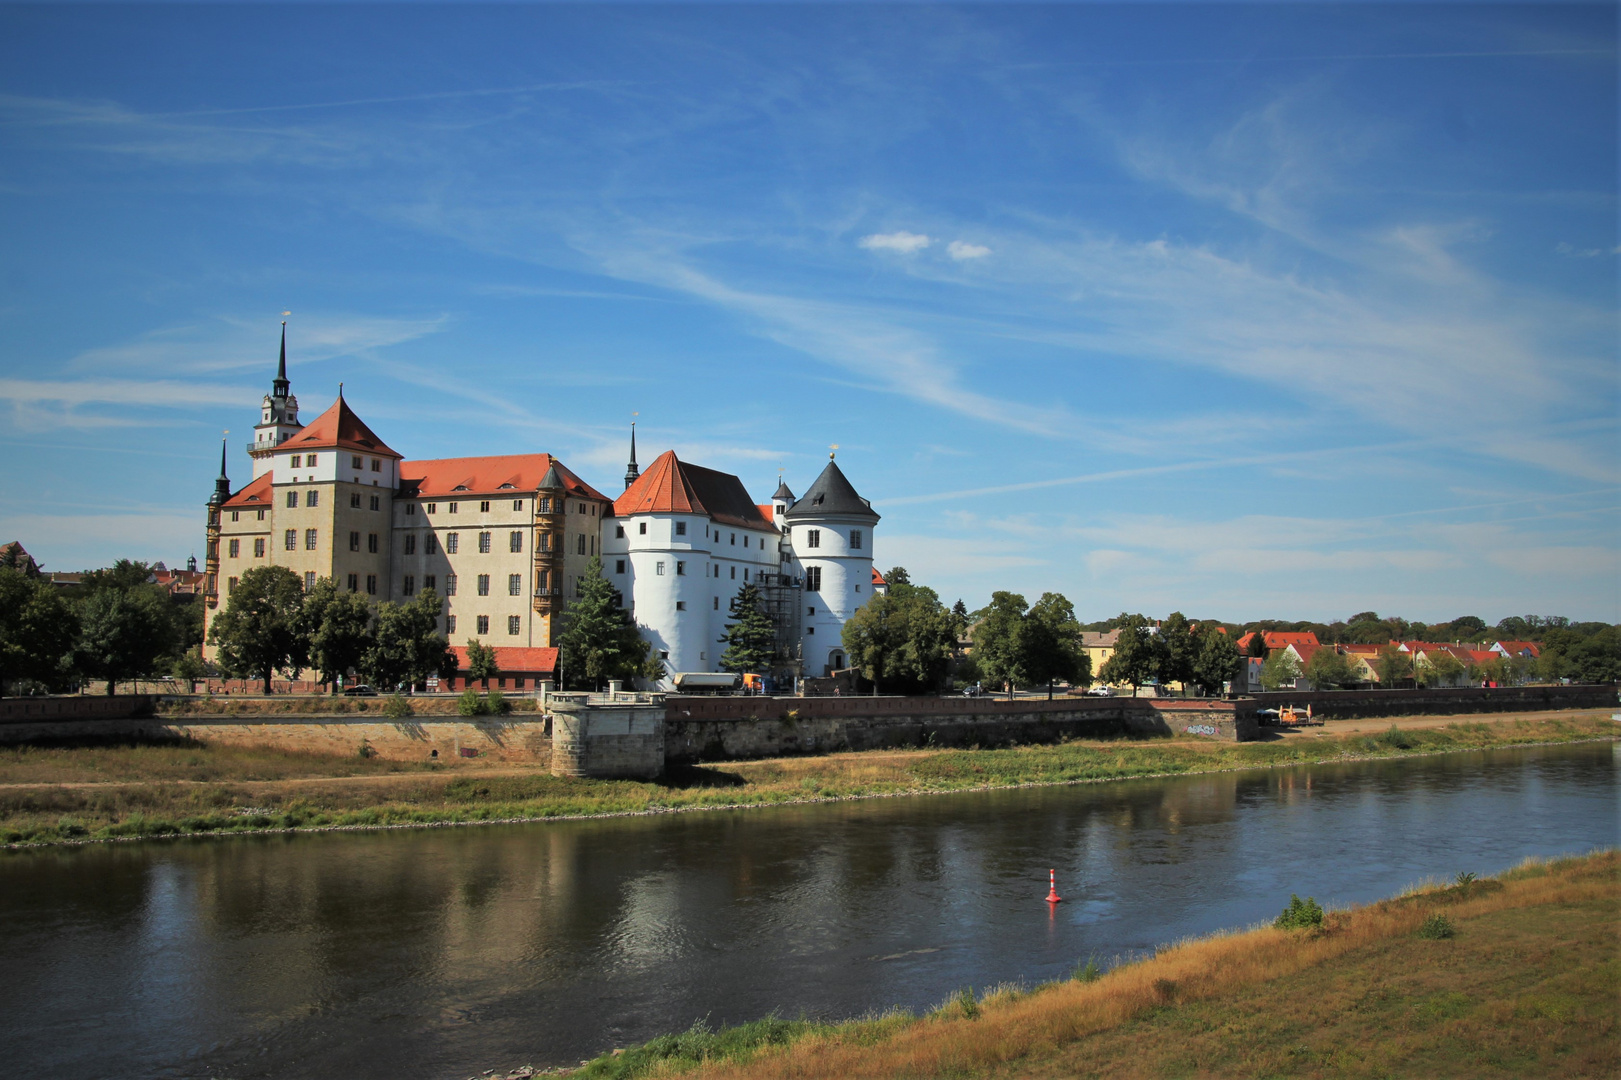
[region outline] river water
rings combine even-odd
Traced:
[[[0,856],[0,1040],[7,1075],[38,1077],[462,1077],[491,1068],[563,1064],[705,1019],[716,1026],[777,1012],[837,1019],[893,1005],[931,1007],[955,987],[1063,978],[1081,958],[1131,956],[1178,938],[1272,918],[1296,891],[1330,905],[1375,900],[1428,876],[1498,872],[1527,856],[1578,852],[1621,843],[1621,746],[1607,743],[1107,784],[556,824],[101,845]],[[1054,910],[1043,902],[1051,866],[1065,901]]]

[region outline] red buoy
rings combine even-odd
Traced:
[[[1045,899],[1047,903],[1054,904],[1061,902],[1061,898],[1056,891],[1056,885],[1055,870],[1050,869],[1049,873],[1050,879],[1050,887],[1049,892]]]

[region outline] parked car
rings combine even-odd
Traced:
[[[345,688],[343,692],[347,696],[377,696],[377,691],[369,685],[359,684],[354,686]]]
[[[962,695],[966,697],[973,697],[982,696],[984,692],[980,683],[976,683],[966,687],[962,691]]]
[[[1108,697],[1114,696],[1114,691],[1112,687],[1105,685],[1101,685],[1090,688],[1085,692],[1087,696]]]

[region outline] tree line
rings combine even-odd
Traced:
[[[106,681],[109,694],[117,681],[156,677],[201,677],[202,599],[194,595],[173,595],[151,580],[153,567],[141,561],[120,560],[109,568],[85,573],[77,584],[65,587],[53,584],[30,562],[14,560],[0,567],[0,692],[49,692],[73,689],[88,681]]]

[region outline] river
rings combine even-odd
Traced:
[[[564,1064],[705,1019],[714,1026],[778,1012],[837,1019],[895,1005],[926,1009],[957,987],[1061,978],[1089,954],[1106,963],[1179,938],[1272,918],[1296,891],[1328,905],[1376,900],[1428,876],[1498,872],[1528,856],[1578,852],[1621,842],[1621,746],[1601,743],[1130,782],[567,823],[114,844],[4,854],[0,859],[0,1041],[9,1075],[36,1077],[455,1078],[494,1068]],[[1064,902],[1054,910],[1042,900],[1053,867]]]

